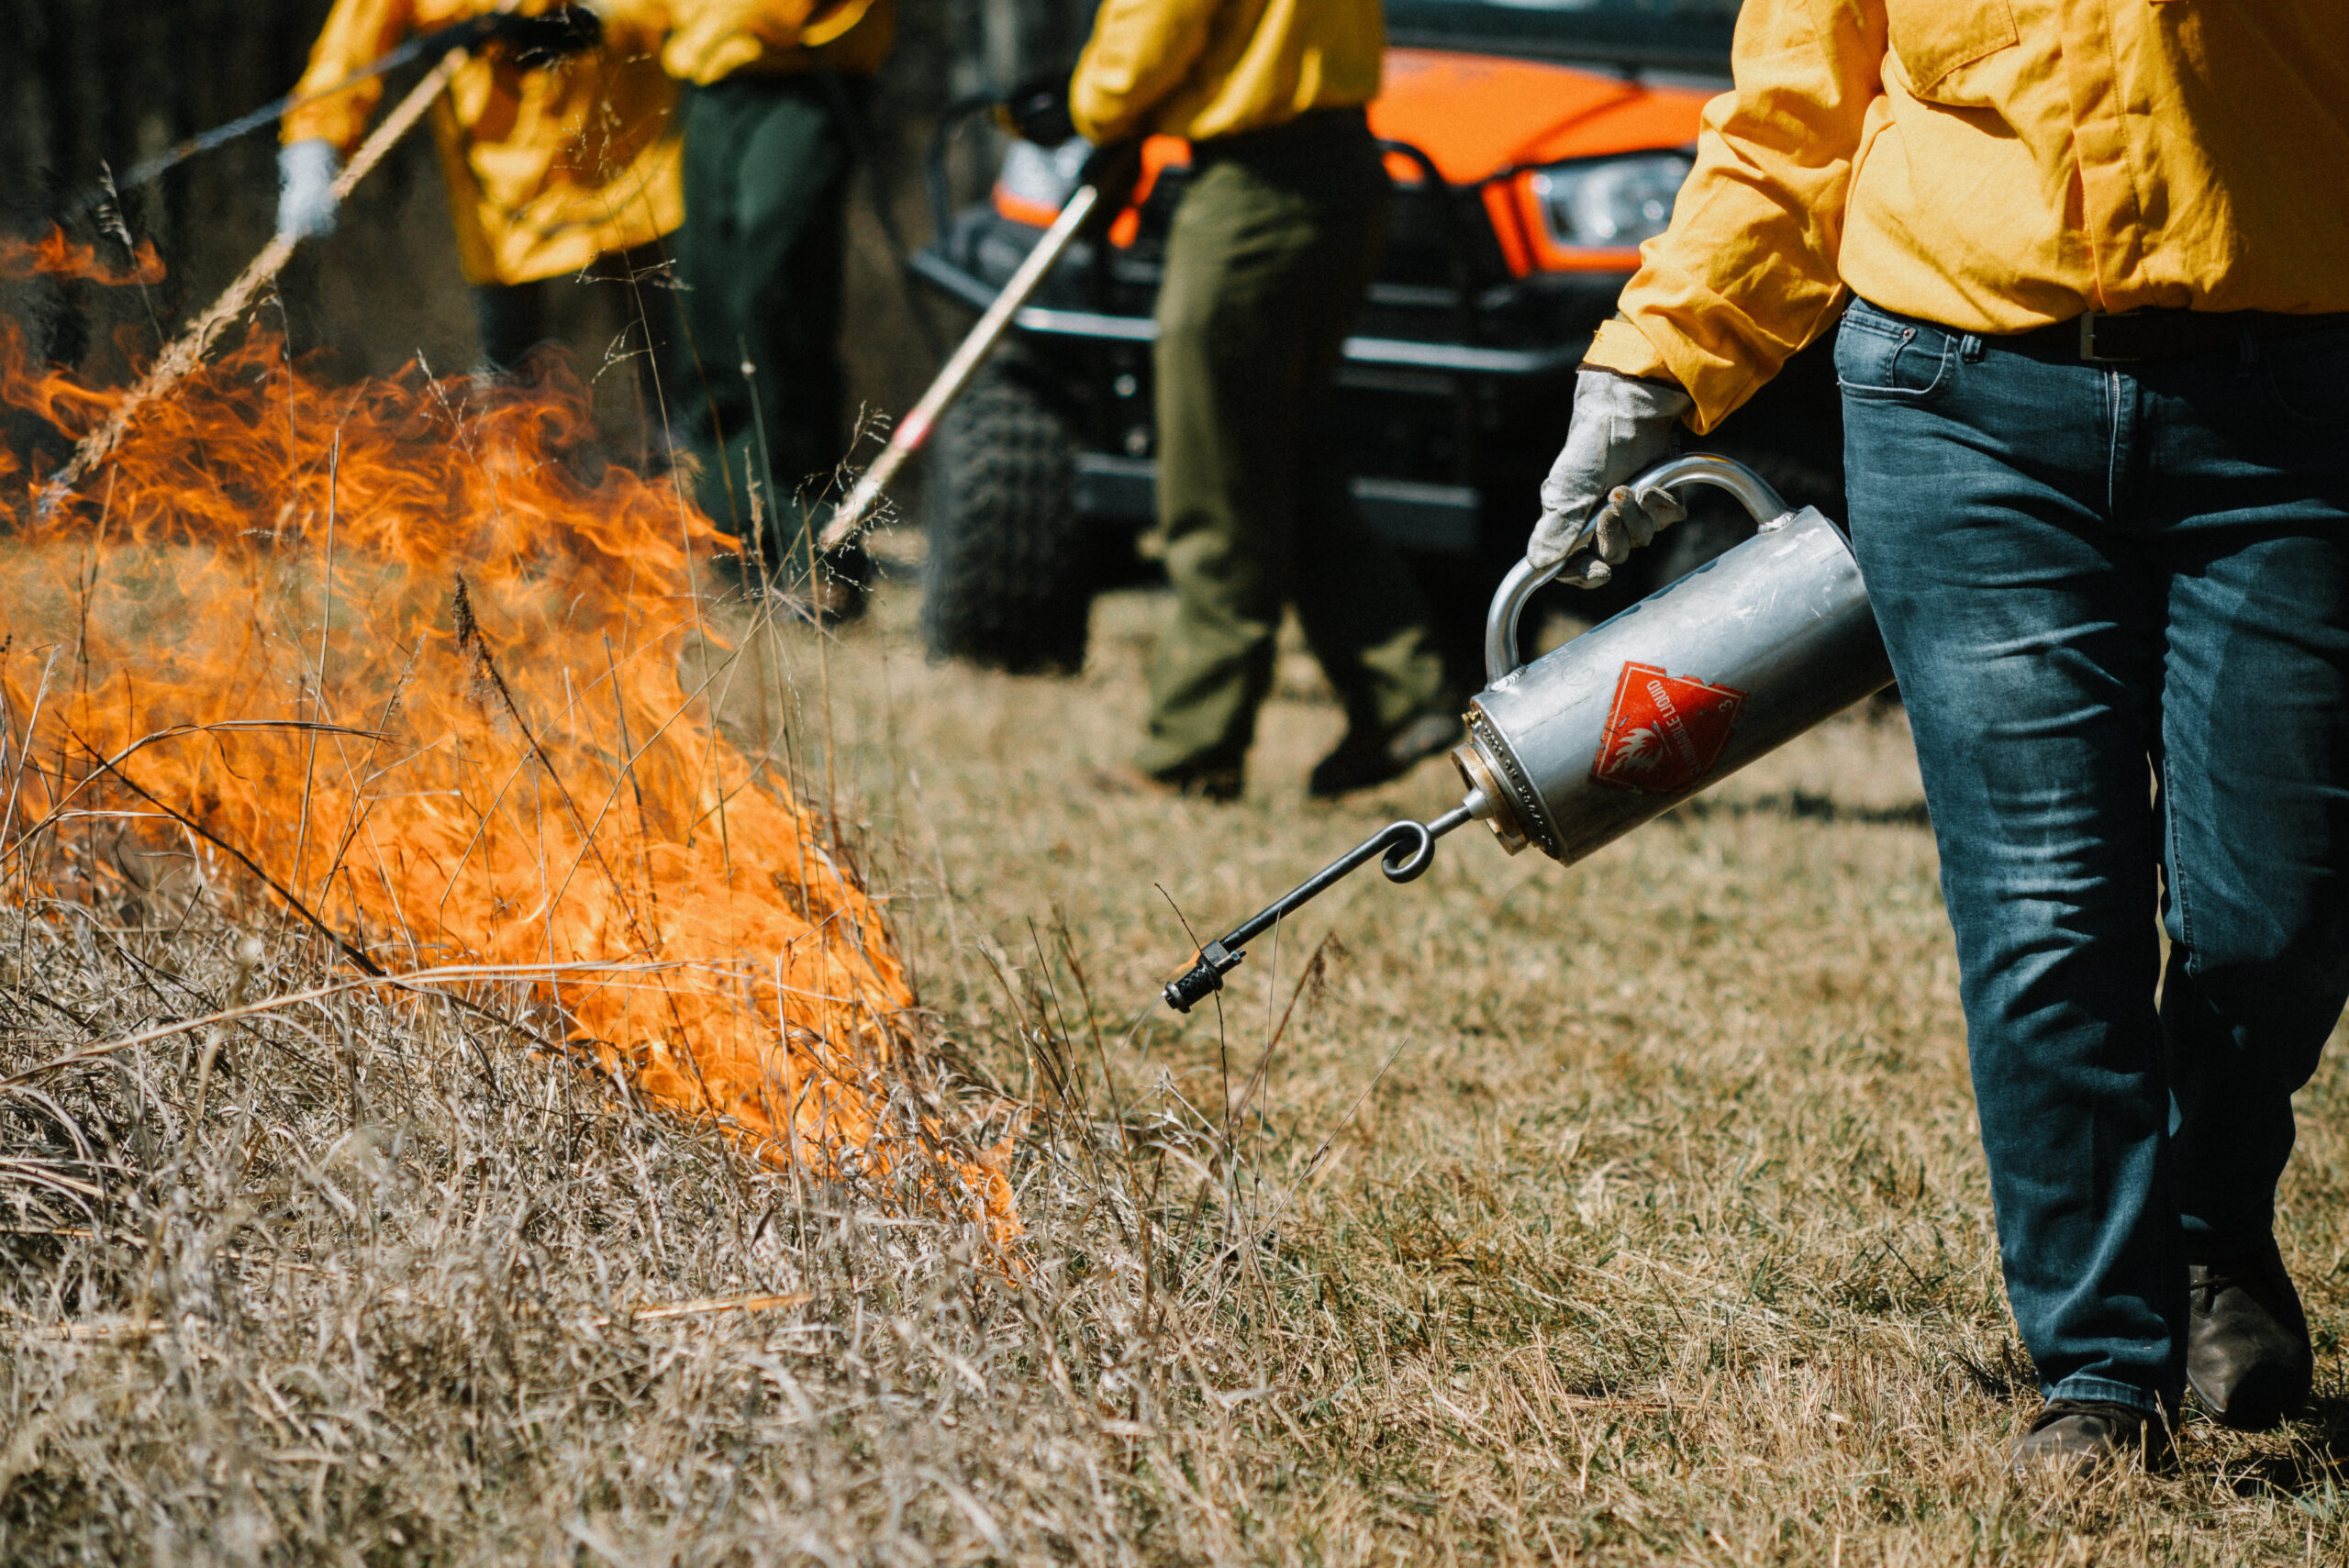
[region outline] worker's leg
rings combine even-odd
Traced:
[[[754,117],[756,101],[721,83],[682,87],[679,112],[683,134],[683,223],[674,238],[682,335],[678,362],[682,418],[679,426],[700,466],[695,495],[703,510],[722,527],[738,529],[748,522],[748,495],[739,465],[729,471],[729,441],[747,430],[750,410],[735,343],[742,329],[733,282],[740,273],[740,232],[735,215],[740,172],[738,143]]]
[[[1304,354],[1298,542],[1290,587],[1306,639],[1345,706],[1350,736],[1369,742],[1421,713],[1444,706],[1447,695],[1442,658],[1434,643],[1426,603],[1397,551],[1365,525],[1321,416],[1350,332],[1384,250],[1392,193],[1379,150],[1365,128],[1330,147],[1302,147],[1295,172],[1281,171],[1319,201],[1323,253],[1312,264],[1324,282],[1297,328]]]
[[[1855,305],[1842,329],[1836,359],[1846,389],[1847,484],[1854,542],[1907,705],[1941,854],[1943,894],[1955,938],[1973,1073],[2009,1302],[2048,1396],[2176,1409],[2182,1389],[2186,1280],[2167,1132],[2168,1099],[2155,1010],[2157,833],[2150,759],[2158,743],[2167,580],[2154,539],[2111,516],[2110,473],[2131,459],[2105,372],[1989,349]]]
[[[1289,153],[1208,158],[1186,193],[1173,225],[1159,299],[1155,368],[1159,447],[1159,504],[1177,608],[1154,653],[1149,735],[1137,765],[1174,781],[1239,770],[1271,679],[1275,637],[1285,603],[1296,594],[1314,644],[1357,718],[1400,718],[1436,696],[1442,672],[1425,647],[1424,615],[1400,568],[1365,533],[1341,495],[1315,507],[1314,555],[1303,559],[1304,442],[1376,261],[1390,197],[1365,133],[1328,149],[1304,143]],[[1317,483],[1341,487],[1343,475],[1323,463]]]
[[[2168,876],[2165,922],[2173,944],[2160,1006],[2176,1108],[2174,1145],[2187,1256],[2194,1262],[2228,1263],[2262,1252],[2269,1239],[2276,1187],[2295,1138],[2290,1095],[2310,1075],[2349,994],[2349,333],[2332,339],[2258,345],[2252,355],[2141,368],[2138,406],[2148,435],[2149,468],[2138,492],[2172,534],[2161,793]],[[2276,362],[2331,401],[2332,419],[2317,418],[2276,396]]]
[[[736,528],[748,526],[746,473],[779,493],[765,507],[771,518],[787,510],[793,522],[774,531],[777,548],[796,557],[801,550],[796,497],[822,492],[842,452],[843,379],[839,352],[848,148],[833,106],[818,83],[785,78],[729,80],[690,95],[686,120],[686,225],[680,254],[690,339],[708,418],[696,420],[697,449],[706,453],[700,499],[712,515]]]
[[[1255,714],[1271,684],[1275,639],[1289,585],[1296,539],[1300,402],[1305,392],[1305,358],[1289,326],[1308,290],[1300,264],[1317,238],[1308,206],[1235,163],[1222,161],[1195,174],[1171,225],[1156,310],[1159,336],[1154,348],[1159,509],[1176,612],[1154,649],[1148,736],[1135,764],[1154,776],[1178,781],[1239,770],[1252,735]]]
[[[753,327],[749,338],[768,447],[761,455],[763,474],[770,465],[778,500],[774,530],[781,559],[807,570],[805,520],[811,515],[819,527],[829,509],[821,503],[846,452],[845,375],[841,358],[846,205],[852,164],[850,145],[835,97],[813,79],[793,79],[777,95],[744,156],[758,179],[746,179],[741,196],[741,221],[746,239],[745,315]]]
[[[1420,714],[1445,709],[1452,696],[1431,628],[1426,602],[1394,547],[1369,530],[1350,492],[1349,476],[1332,451],[1308,446],[1301,468],[1299,545],[1293,590],[1302,630],[1346,711],[1349,736],[1367,738],[1386,733]]]
[[[662,241],[658,240],[599,257],[590,272],[597,291],[608,301],[608,315],[618,328],[606,350],[607,354],[625,356],[632,371],[647,458],[665,465],[673,447],[672,430],[682,439],[682,379],[677,373],[679,337],[674,274]]]
[[[480,344],[482,371],[493,375],[511,375],[519,370],[529,350],[547,340],[546,284],[542,281],[519,284],[474,284],[469,291]]]

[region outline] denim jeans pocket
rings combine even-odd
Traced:
[[[1839,384],[1848,397],[1920,403],[1939,394],[1950,382],[1956,355],[1956,339],[1940,328],[1895,317],[1856,299],[1847,311],[1838,331],[1834,358]]]
[[[2349,329],[2319,332],[2303,337],[2267,339],[2260,348],[2270,398],[2283,416],[2296,422],[2341,428],[2349,436]]]

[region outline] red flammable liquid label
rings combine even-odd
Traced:
[[[1747,694],[1736,689],[1670,675],[1661,667],[1626,662],[1622,669],[1609,720],[1594,762],[1592,777],[1598,783],[1637,793],[1664,795],[1687,791],[1702,780],[1717,762]]]

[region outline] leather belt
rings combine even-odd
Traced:
[[[2158,361],[2241,349],[2247,330],[2256,339],[2286,338],[2349,328],[2349,313],[2310,315],[2254,311],[2215,313],[2177,310],[2145,310],[2119,314],[2091,312],[2025,332],[1987,337],[1990,343],[2047,358],[2105,363]]]
[[[1312,154],[1333,141],[1341,147],[1368,139],[1366,110],[1359,106],[1310,109],[1279,124],[1195,141],[1192,146],[1194,166],[1223,158],[1245,159],[1268,155]]]

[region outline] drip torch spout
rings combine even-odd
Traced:
[[[1378,858],[1383,875],[1397,884],[1415,880],[1432,864],[1435,840],[1477,817],[1477,797],[1472,799],[1426,823],[1406,819],[1391,823],[1247,919],[1202,948],[1191,968],[1165,986],[1162,995],[1169,1006],[1183,1014],[1222,987],[1224,974],[1243,961],[1245,944],[1372,859]]]

